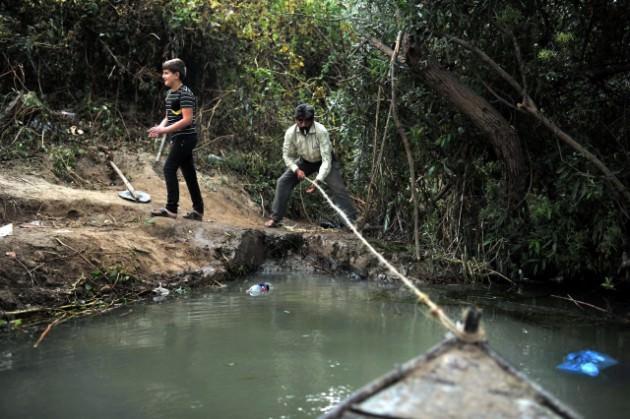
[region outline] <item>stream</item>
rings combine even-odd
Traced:
[[[32,347],[35,337],[23,334],[5,335],[0,343],[0,413],[1,418],[297,418],[317,417],[361,386],[440,342],[446,331],[406,294],[388,291],[372,283],[351,281],[345,278],[305,274],[282,275],[258,275],[218,291],[208,290],[175,297],[173,293],[163,301],[124,307],[101,316],[70,321],[53,329],[37,350]],[[466,301],[478,302],[483,308],[482,321],[493,349],[523,373],[584,416],[594,418],[623,418],[630,412],[630,331],[627,327],[588,320],[583,311],[560,300],[533,295],[514,295],[480,287],[434,286],[426,289],[454,317],[459,318]],[[608,354],[620,362],[595,378],[570,374],[555,369],[567,353],[588,348]],[[251,298],[244,290],[256,281],[269,281],[273,287],[270,294]]]

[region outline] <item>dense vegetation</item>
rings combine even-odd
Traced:
[[[221,1],[216,0],[66,1],[23,1],[0,5],[0,46],[2,50],[0,158],[3,162],[45,153],[64,180],[72,180],[66,173],[88,143],[130,147],[148,145],[142,131],[162,113],[163,89],[159,80],[159,64],[174,55],[186,60],[191,76],[188,82],[199,98],[201,143],[197,154],[204,170],[218,170],[206,158],[209,153],[224,157],[222,168],[240,175],[254,199],[268,206],[281,169],[280,145],[294,106],[303,100],[315,104],[320,121],[331,129],[336,152],[341,158],[353,194],[375,237],[404,242],[414,251],[414,214],[417,210],[420,256],[440,264],[457,263],[471,278],[496,271],[515,279],[530,278],[596,281],[609,289],[628,283],[630,155],[630,3],[612,0],[554,1],[376,1],[297,0]],[[292,214],[319,221],[330,213],[319,198],[296,192]],[[86,135],[65,131],[67,125],[76,124]]]

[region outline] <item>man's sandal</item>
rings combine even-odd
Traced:
[[[165,208],[157,208],[159,209],[154,209],[150,211],[151,216],[158,217],[162,217],[173,218],[173,219],[177,218],[177,213],[174,213],[170,211]]]
[[[182,216],[185,219],[197,221],[202,221],[203,219],[203,214],[195,210],[193,210]]]
[[[269,228],[277,228],[281,226],[283,224],[279,221],[274,219],[269,219],[264,225]]]

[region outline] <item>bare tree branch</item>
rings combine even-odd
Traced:
[[[527,95],[528,89],[525,73],[525,68],[519,44],[512,30],[508,30],[508,34],[509,34],[512,40],[515,51],[515,54],[518,62],[521,75],[522,87],[523,96]]]
[[[523,86],[522,86],[498,64],[484,52],[467,41],[454,37],[448,37],[454,42],[473,52],[485,63],[494,70],[523,97],[522,102],[517,104],[518,110],[531,115],[537,119],[551,131],[555,136],[575,150],[592,163],[604,174],[606,179],[614,186],[630,206],[630,192],[611,170],[596,156],[559,127],[539,110],[535,103]],[[517,45],[516,38],[512,38],[518,53],[519,61],[520,59],[520,50]]]
[[[407,135],[399,120],[397,107],[396,88],[395,66],[399,52],[402,36],[402,31],[398,32],[395,48],[391,57],[390,64],[391,92],[391,100],[392,116],[399,134],[403,143],[408,162],[409,170],[409,177],[411,197],[413,204],[414,234],[415,250],[415,256],[416,260],[420,260],[419,225],[418,204],[415,181],[415,167],[413,155],[410,143]]]
[[[494,91],[490,85],[482,81],[482,83],[491,94],[498,100],[505,105],[513,109],[518,111],[519,110],[516,106],[511,103]]]
[[[391,58],[395,56],[394,52],[391,48],[384,44],[379,40],[373,37],[370,40],[371,45],[378,49],[382,52],[384,53]],[[396,56],[396,60],[401,63],[405,62],[400,60],[400,57]]]
[[[524,97],[527,96],[527,92],[525,92],[523,87],[508,73],[491,58],[484,52],[469,42],[459,38],[450,36],[447,38],[458,44],[475,53],[480,59],[494,70],[509,84],[518,92]]]
[[[430,61],[424,61],[417,45],[408,43],[407,50],[407,56],[405,61],[420,80],[439,95],[449,101],[451,105],[468,117],[473,124],[482,132],[498,156],[506,164],[508,203],[508,208],[514,208],[513,205],[522,200],[525,188],[524,175],[526,169],[521,142],[515,130],[503,116],[488,101],[459,80],[449,71]],[[378,39],[370,38],[370,44],[375,48],[390,58],[394,56],[394,50],[384,44]],[[396,62],[401,63],[401,56],[396,56]]]

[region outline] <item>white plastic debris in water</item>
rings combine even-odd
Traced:
[[[258,296],[262,295],[267,294],[270,292],[271,288],[271,284],[266,282],[262,282],[257,284],[251,286],[251,287],[245,292],[251,296]]]
[[[170,291],[162,286],[160,282],[159,285],[157,288],[153,289],[153,292],[159,295],[164,297],[169,295]]]
[[[43,223],[39,220],[35,220],[28,223],[24,223],[19,226],[22,228],[32,228],[43,227]]]
[[[0,228],[0,238],[3,237],[8,236],[13,234],[13,224],[8,224]]]

